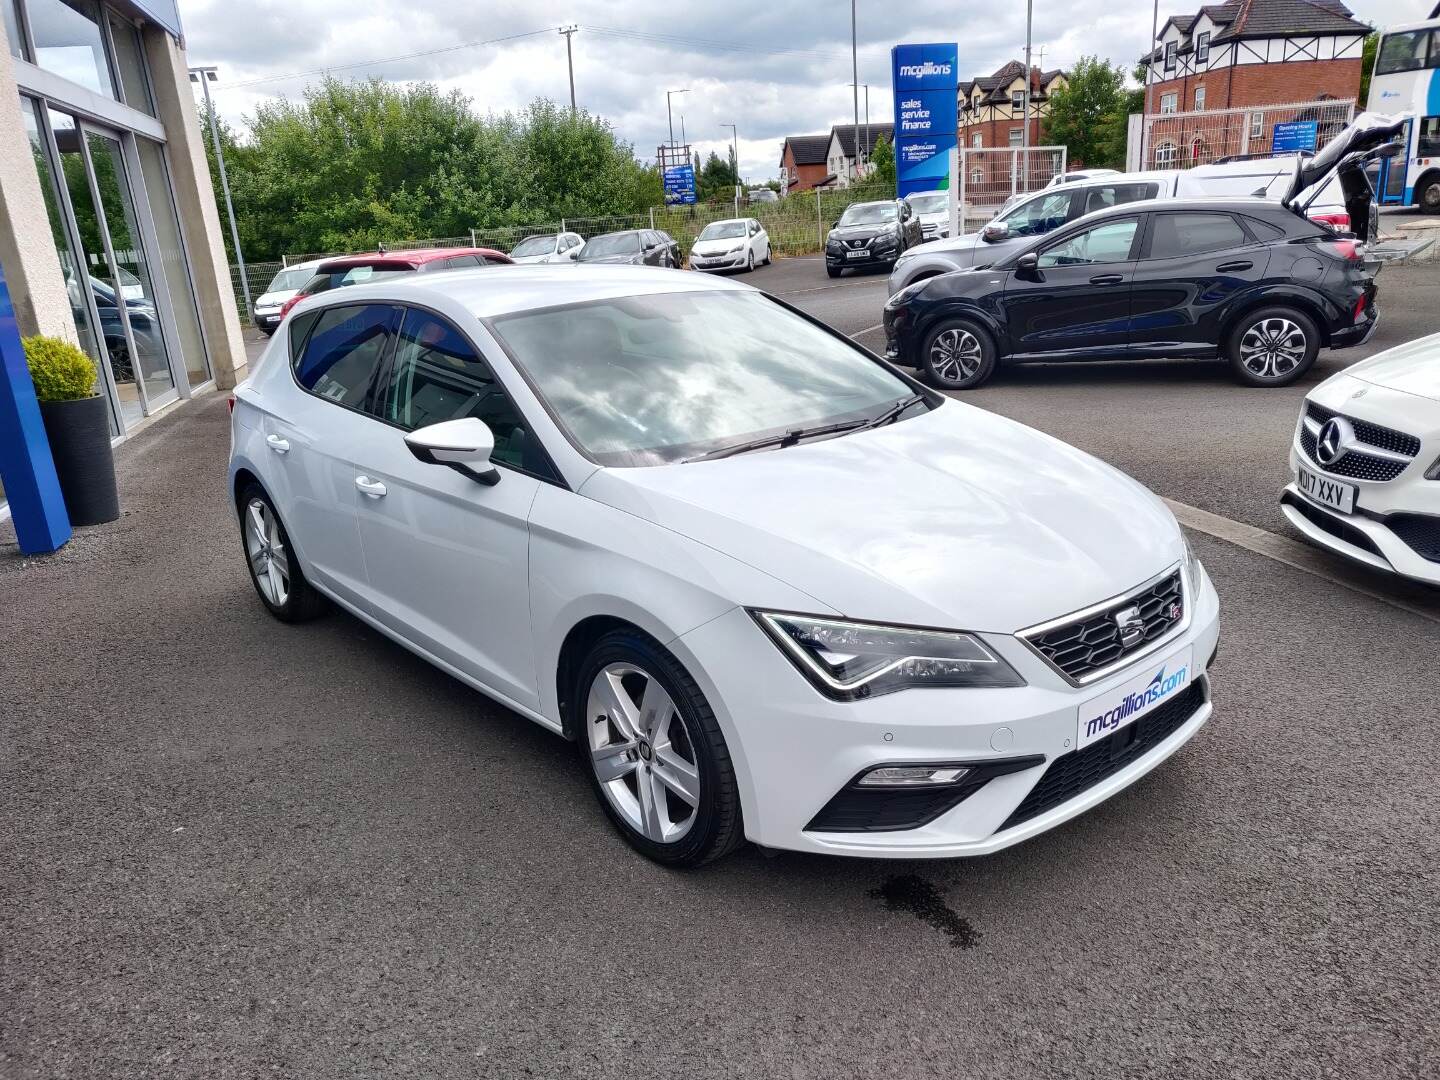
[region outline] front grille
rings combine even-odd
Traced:
[[[849,240],[849,247],[852,249],[861,249],[867,246],[871,242],[867,239]]]
[[[1074,620],[1036,632],[1022,632],[1020,636],[1066,677],[1077,683],[1166,637],[1184,623],[1185,603],[1181,573],[1178,569],[1153,583]],[[1116,615],[1134,606],[1144,624],[1143,636],[1127,646],[1123,643]]]
[[[1348,416],[1344,418],[1349,421],[1359,439],[1368,444],[1413,458],[1420,452],[1421,440],[1413,435]],[[1307,401],[1307,413],[1320,424],[1341,414],[1312,402]]]
[[[1359,451],[1349,451],[1331,464],[1322,464],[1316,454],[1316,435],[1302,425],[1300,432],[1300,441],[1302,449],[1309,460],[1322,470],[1332,475],[1377,482],[1384,482],[1395,479],[1410,463],[1371,456]]]
[[[1287,492],[1282,498],[1282,503],[1291,507],[1315,526],[1340,540],[1378,556],[1384,556],[1366,533],[1345,521],[1322,510],[1305,500]]]
[[[1022,802],[998,830],[1003,832],[1066,803],[1146,755],[1182,727],[1204,702],[1204,691],[1198,681],[1170,701],[1161,705],[1128,726],[1081,749],[1056,758]]]
[[[1409,547],[1426,560],[1440,563],[1440,517],[1427,515],[1402,513],[1389,515],[1383,523]]]

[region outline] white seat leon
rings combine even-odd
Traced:
[[[1440,585],[1440,335],[1431,335],[1385,350],[1326,379],[1307,394],[1289,453],[1293,480],[1281,494],[1282,510],[1291,524],[1314,543],[1358,562],[1432,585]]]
[[[1164,503],[1115,469],[1039,432],[927,390],[850,341],[760,292],[728,279],[650,269],[540,266],[389,279],[318,297],[289,316],[250,378],[234,391],[230,480],[244,551],[260,600],[279,620],[299,622],[333,602],[465,683],[576,743],[601,807],[633,847],[664,863],[695,866],[749,839],[773,848],[880,857],[946,857],[991,853],[1063,822],[1137,780],[1189,740],[1211,714],[1207,669],[1217,647],[1218,597]]]

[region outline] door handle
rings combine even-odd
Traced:
[[[355,477],[355,487],[368,497],[377,499],[385,496],[388,488],[381,482],[364,475]]]
[[[1110,285],[1119,284],[1124,280],[1123,275],[1117,274],[1104,274],[1095,276],[1089,278],[1090,284],[1103,285]]]
[[[1239,260],[1220,264],[1216,266],[1216,272],[1226,273],[1241,272],[1253,268],[1253,262],[1244,260]]]
[[[288,452],[290,448],[289,441],[278,435],[271,434],[266,437],[266,442],[270,449],[277,453],[282,455]]]

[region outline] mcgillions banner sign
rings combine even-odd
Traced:
[[[958,48],[955,43],[900,44],[892,48],[892,80],[895,108],[894,125],[898,196],[902,197],[912,192],[948,188],[948,153],[956,144],[957,120]]]

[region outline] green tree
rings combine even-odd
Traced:
[[[1358,108],[1363,110],[1367,107],[1370,83],[1375,63],[1380,34],[1371,31],[1364,40],[1362,50],[1362,66],[1357,104]]]
[[[873,178],[877,184],[893,191],[896,186],[896,165],[893,149],[887,139],[880,137],[875,142],[872,148],[870,159],[873,170]]]
[[[1095,167],[1123,167],[1125,152],[1126,116],[1132,109],[1132,93],[1126,89],[1124,69],[1093,56],[1081,57],[1067,78],[1067,83],[1050,97],[1048,114],[1043,121],[1043,138],[1046,143],[1066,145],[1068,151],[1068,164]]]
[[[721,200],[733,198],[736,175],[732,161],[728,160],[731,156],[727,150],[727,159],[721,159],[717,153],[712,151],[697,174],[697,197],[700,201]]]

